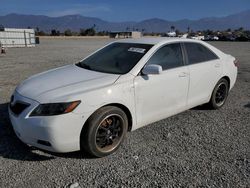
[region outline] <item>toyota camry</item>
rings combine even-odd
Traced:
[[[102,157],[110,154],[117,150],[125,138],[127,133],[149,124],[174,115],[199,105],[207,104],[206,106],[213,109],[218,109],[225,104],[228,94],[236,82],[238,62],[235,58],[202,41],[188,39],[168,38],[142,38],[140,39],[126,39],[117,41],[107,45],[77,63],[47,71],[33,76],[22,82],[15,90],[11,98],[9,109],[9,115],[16,135],[25,143],[35,147],[54,152],[67,152],[83,150],[97,157]]]

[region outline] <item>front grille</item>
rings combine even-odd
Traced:
[[[20,115],[26,108],[30,106],[30,104],[25,103],[18,101],[13,105],[10,104],[10,108],[12,112],[16,115]]]

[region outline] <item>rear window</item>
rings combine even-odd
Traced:
[[[196,43],[184,43],[187,52],[188,60],[189,64],[194,64],[208,61],[218,59],[218,57],[210,50],[206,47],[200,44]]]
[[[130,71],[138,62],[148,51],[153,45],[146,44],[126,43],[114,43],[107,46],[100,50],[81,62],[77,64],[80,67],[91,70],[101,72],[115,74],[124,74]]]

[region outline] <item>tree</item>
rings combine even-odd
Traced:
[[[97,36],[105,36],[109,35],[107,31],[99,31],[97,34]]]
[[[209,35],[213,35],[215,33],[211,30],[208,29],[204,31],[204,33],[206,36]]]
[[[241,31],[241,32],[245,30],[243,29],[245,28],[241,27],[237,30],[240,31]]]
[[[51,30],[51,34],[49,35],[54,36],[60,36],[60,31],[53,29]]]
[[[81,36],[86,36],[86,34],[85,29],[82,29],[81,27],[79,34]]]
[[[64,31],[64,35],[67,36],[72,36],[72,31],[69,29],[68,29]]]
[[[176,36],[178,36],[182,33],[177,29],[174,31],[176,32]]]
[[[88,36],[94,36],[96,33],[93,27],[91,28],[89,28],[85,30],[85,34]]]
[[[0,24],[0,31],[4,31],[4,26]]]
[[[175,26],[172,25],[171,27],[171,31],[174,31],[175,30]]]
[[[250,40],[250,30],[245,30],[244,33],[246,37]]]
[[[35,31],[35,35],[38,36],[45,36],[47,34],[45,32],[39,29],[39,27],[36,27]]]
[[[85,29],[87,30],[83,29],[80,29],[80,34],[79,32],[80,36],[92,36],[96,35],[96,31],[95,31],[94,27],[96,27],[94,23],[94,26],[90,28]]]
[[[35,32],[35,35],[38,36],[43,36],[48,35],[46,33],[38,28],[37,28]],[[37,31],[37,29],[38,29],[38,30]]]

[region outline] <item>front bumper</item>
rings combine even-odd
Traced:
[[[29,117],[29,115],[39,104],[38,102],[22,96],[16,92],[12,95],[14,95],[14,99],[13,104],[17,101],[21,101],[30,104],[23,112],[16,116],[9,107],[9,116],[14,130],[19,139],[25,143],[32,146],[46,150],[54,152],[61,152],[59,153],[70,152],[80,150],[80,136],[82,128],[86,120],[85,116],[78,114],[70,113],[61,115],[53,116]]]

